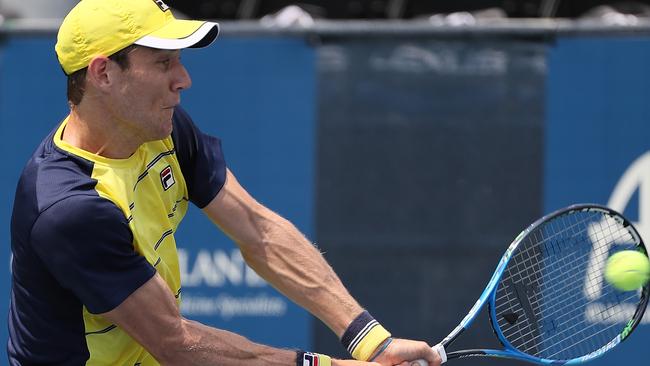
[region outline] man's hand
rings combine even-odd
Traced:
[[[332,366],[382,366],[382,365],[376,362],[367,362],[352,360],[344,360],[332,359]]]
[[[374,361],[379,363],[384,366],[392,366],[396,365],[401,366],[411,366],[411,362],[415,361],[419,359],[423,359],[427,361],[429,366],[440,366],[441,362],[440,356],[425,342],[402,339],[394,339],[389,345]]]

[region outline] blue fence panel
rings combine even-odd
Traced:
[[[650,183],[650,129],[648,121],[650,114],[650,69],[650,38],[563,38],[550,50],[548,67],[546,136],[545,143],[545,174],[544,207],[546,212],[577,202],[593,202],[606,204],[630,218],[646,240],[650,240],[650,198],[643,187]],[[642,324],[632,336],[611,354],[593,362],[593,366],[614,364],[629,365],[646,365],[650,338],[650,318],[647,313]]]

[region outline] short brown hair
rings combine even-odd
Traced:
[[[87,67],[74,72],[67,77],[67,97],[69,102],[73,105],[78,105],[81,101],[83,97],[85,89],[85,82]],[[138,47],[137,45],[133,44],[109,56],[110,59],[118,64],[122,70],[128,69],[130,65],[129,61],[128,54]]]

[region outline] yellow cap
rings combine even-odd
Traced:
[[[55,49],[60,63],[64,71],[68,75],[89,65],[92,58],[100,55],[109,56],[131,44],[135,44],[160,49],[179,49],[191,47],[206,47],[218,36],[219,28],[217,23],[204,21],[176,19],[167,5],[161,0],[82,0],[68,13],[59,29]]]

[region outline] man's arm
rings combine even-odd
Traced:
[[[324,322],[339,338],[353,319],[363,311],[362,307],[353,299],[332,269],[315,246],[304,237],[294,225],[254,200],[237,181],[232,173],[228,170],[225,184],[217,196],[203,209],[207,216],[238,244],[246,263],[281,292]]]
[[[207,216],[238,244],[245,260],[255,271],[285,295],[320,319],[340,338],[354,319],[363,311],[362,307],[353,299],[340,280],[315,246],[305,238],[293,224],[262,205],[252,198],[237,181],[232,173],[228,170],[224,186],[217,195],[203,210]],[[425,359],[432,365],[439,365],[439,356],[424,342],[395,339],[376,360],[386,365],[396,365],[408,360]]]
[[[127,299],[114,309],[101,315],[124,330],[147,350],[163,365],[180,365],[185,366],[208,365],[285,366],[296,366],[296,352],[274,348],[254,343],[239,335],[226,331],[209,327],[181,317],[175,299],[164,280],[157,274],[130,295]],[[333,366],[379,366],[378,364],[341,360],[332,360]],[[148,311],[142,311],[145,307]]]

